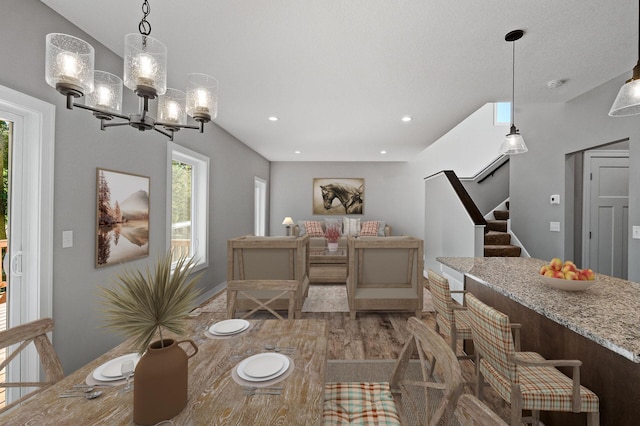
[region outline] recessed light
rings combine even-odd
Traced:
[[[412,117],[408,116],[404,116],[403,118],[402,116],[402,121],[404,122],[408,122],[412,120]]]
[[[387,151],[386,150],[382,150],[381,149],[380,154],[387,154]]]
[[[297,154],[301,154],[301,151],[297,150],[293,153]]]
[[[271,116],[267,119],[270,121],[274,122],[279,120],[279,118],[275,116]]]

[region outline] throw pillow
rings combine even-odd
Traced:
[[[378,236],[386,236],[385,233],[385,222],[383,221],[378,221],[379,225],[378,234]]]
[[[379,228],[379,222],[377,221],[367,221],[362,223],[362,226],[360,232],[360,236],[378,236]]]
[[[303,220],[299,220],[298,223],[298,236],[303,236],[306,232],[305,224]]]
[[[306,221],[304,222],[306,233],[311,237],[324,237],[324,234],[321,223],[317,221]]]

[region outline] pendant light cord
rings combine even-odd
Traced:
[[[515,120],[515,65],[515,41],[512,41],[512,92],[511,115],[511,125],[514,126]]]

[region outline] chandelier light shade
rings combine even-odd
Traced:
[[[639,3],[638,34],[638,61],[633,70],[632,76],[620,89],[608,115],[614,117],[620,117],[640,114],[640,5]]]
[[[195,73],[187,75],[187,91],[186,95],[187,101],[187,113],[196,119],[200,119],[206,122],[217,117],[218,82],[215,78],[205,74]]]
[[[85,95],[85,105],[108,113],[117,114],[121,114],[122,110],[123,84],[122,80],[117,76],[108,72],[98,70],[94,72],[93,84],[94,82],[94,90],[92,93]],[[105,119],[110,120],[112,117],[105,113]]]
[[[124,85],[140,96],[147,96],[152,99],[165,93],[167,85],[167,48],[163,43],[153,38],[143,34],[126,34],[125,39],[124,62]]]
[[[142,6],[143,16],[138,26],[140,34],[129,34],[125,36],[124,62],[124,86],[132,90],[140,99],[138,112],[126,115],[122,114],[123,80],[110,73],[94,69],[94,50],[91,45],[73,36],[55,33],[46,35],[45,79],[47,83],[66,97],[68,110],[76,107],[91,111],[100,121],[101,130],[115,126],[130,126],[141,131],[154,130],[166,136],[173,142],[174,133],[182,129],[195,129],[204,132],[204,124],[217,117],[218,99],[218,83],[215,78],[206,74],[188,74],[187,79],[187,93],[167,87],[167,50],[164,44],[150,36],[151,26],[146,18],[150,13],[149,0],[144,0]],[[156,119],[149,114],[149,100],[158,98],[158,109]],[[83,95],[85,99],[84,105],[73,101]],[[199,124],[188,124],[187,115]]]
[[[88,43],[73,36],[57,33],[50,33],[46,37],[45,79],[47,83],[64,95],[70,95],[75,98],[94,91],[94,48]]]
[[[523,138],[520,134],[514,123],[515,121],[515,47],[515,41],[520,39],[524,34],[524,30],[515,30],[505,34],[505,41],[512,43],[512,90],[511,113],[511,125],[510,130],[500,147],[500,153],[509,155],[526,153],[528,150]]]
[[[186,100],[186,95],[184,92],[174,89],[169,88],[164,95],[159,96],[158,105],[158,121],[161,122],[164,127],[169,128],[175,125],[184,125],[187,123]]]

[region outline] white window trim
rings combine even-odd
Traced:
[[[268,182],[264,179],[254,175],[254,234],[263,236],[266,235],[267,225],[266,221],[267,211],[266,212],[268,186]],[[256,191],[260,185],[260,197],[259,201]],[[259,228],[263,228],[261,234]]]
[[[172,142],[168,142],[167,151],[167,251],[171,246],[172,200],[172,162],[175,160],[193,165],[193,181],[192,188],[193,194],[192,201],[193,233],[195,237],[192,241],[192,252],[197,258],[197,262],[193,270],[194,272],[209,267],[208,246],[209,202],[209,181],[210,161],[208,157]]]

